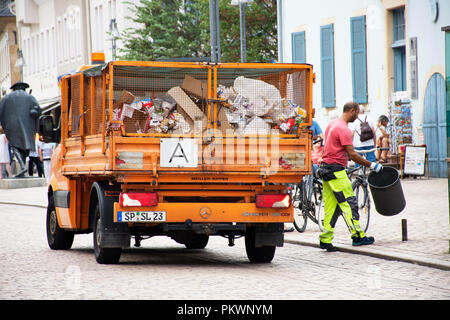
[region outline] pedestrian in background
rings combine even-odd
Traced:
[[[39,156],[44,165],[44,174],[46,178],[48,183],[50,182],[51,166],[51,159],[52,155],[55,145],[54,143],[41,143],[40,145],[39,152]]]
[[[376,137],[375,128],[372,122],[364,112],[364,108],[361,108],[357,119],[351,125],[353,137],[353,145],[356,152],[361,156],[364,154],[357,151],[364,150],[369,150],[374,148],[376,144]],[[367,122],[372,130],[373,138],[365,141],[361,141],[361,123]],[[366,154],[366,159],[371,162],[376,162],[375,150]],[[355,168],[361,166],[357,163],[355,163]]]
[[[13,154],[17,160],[20,166],[19,171],[15,177],[23,177],[27,171],[26,160],[30,151],[35,151],[35,135],[37,131],[37,121],[42,111],[37,101],[32,95],[25,91],[30,86],[26,83],[18,82],[11,86],[12,91],[0,100],[0,121],[7,137],[9,145]]]
[[[29,155],[28,170],[28,175],[33,177],[34,173],[34,166],[36,166],[37,172],[39,177],[43,177],[44,175],[44,170],[42,161],[40,160],[39,151],[40,146],[41,142],[39,140],[38,135],[36,135],[35,142],[35,151],[30,151]]]
[[[349,102],[344,105],[343,112],[341,116],[329,124],[325,131],[325,140],[323,160],[319,169],[319,174],[323,181],[324,216],[323,231],[319,237],[319,244],[321,248],[331,252],[337,250],[332,244],[334,233],[334,228],[338,218],[342,214],[351,233],[352,245],[356,246],[363,245],[369,245],[374,243],[374,238],[366,236],[359,224],[359,219],[358,204],[346,171],[346,167],[349,159],[355,162],[370,168],[379,173],[382,169],[382,165],[375,162],[371,162],[361,157],[354,149],[353,144],[352,133],[347,124],[352,123],[357,119],[359,112],[359,105],[354,102]]]
[[[378,119],[376,131],[376,145],[380,147],[381,148],[388,148],[389,146],[389,136],[387,127],[389,120],[387,116],[383,115],[381,115]],[[380,151],[382,150],[377,150],[377,154],[376,159],[380,162],[386,162],[387,160],[387,155],[388,151],[386,150]]]
[[[10,164],[9,146],[8,143],[6,136],[4,133],[3,129],[0,125],[0,179],[4,178],[3,177],[3,169],[6,168],[6,171],[10,178],[13,176]]]

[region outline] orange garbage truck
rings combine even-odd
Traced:
[[[92,233],[96,262],[108,264],[118,263],[123,249],[129,247],[133,238],[135,247],[144,239],[156,236],[167,236],[189,249],[203,249],[211,236],[223,236],[231,247],[236,238],[244,237],[247,256],[251,262],[271,262],[277,248],[284,243],[284,223],[292,222],[294,209],[285,184],[300,182],[303,176],[311,173],[311,151],[312,91],[314,76],[311,64],[293,64],[115,61],[87,67],[76,73],[61,78],[61,109],[57,116],[45,114],[39,118],[39,132],[41,141],[58,143],[52,157],[51,177],[48,189],[47,236],[49,247],[56,250],[71,249],[75,234]]]

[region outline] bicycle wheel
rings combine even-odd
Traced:
[[[370,196],[368,188],[359,181],[356,180],[351,184],[357,200],[359,217],[359,223],[361,228],[365,233],[368,229],[370,218]]]
[[[303,209],[302,192],[302,186],[303,180],[302,182],[295,186],[295,190],[293,192],[293,198],[292,198],[294,209],[294,221],[293,223],[296,230],[301,233],[305,231],[307,224],[307,217]]]
[[[317,223],[315,212],[313,194],[313,177],[310,175],[308,175],[303,177],[302,200],[302,209],[305,215],[315,223]]]
[[[313,201],[314,199],[315,214],[320,231],[323,231],[324,208],[323,195],[323,188],[321,180],[317,180],[315,178],[314,182]]]

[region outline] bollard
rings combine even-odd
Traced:
[[[405,219],[400,220],[402,221],[402,241],[407,241],[407,220]]]

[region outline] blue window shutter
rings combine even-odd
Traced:
[[[352,78],[353,96],[353,100],[358,103],[368,103],[367,90],[367,64],[366,60],[367,56],[366,51],[366,16],[352,17],[350,22],[351,30],[351,45],[352,67]]]
[[[406,91],[406,63],[405,48],[403,45],[402,47],[394,48],[394,91]]]
[[[292,33],[292,62],[295,63],[306,63],[306,59],[305,38],[305,33],[303,30],[302,32],[298,32]]]
[[[322,107],[335,107],[335,83],[334,60],[334,55],[333,24],[321,26],[321,76],[322,98]]]

